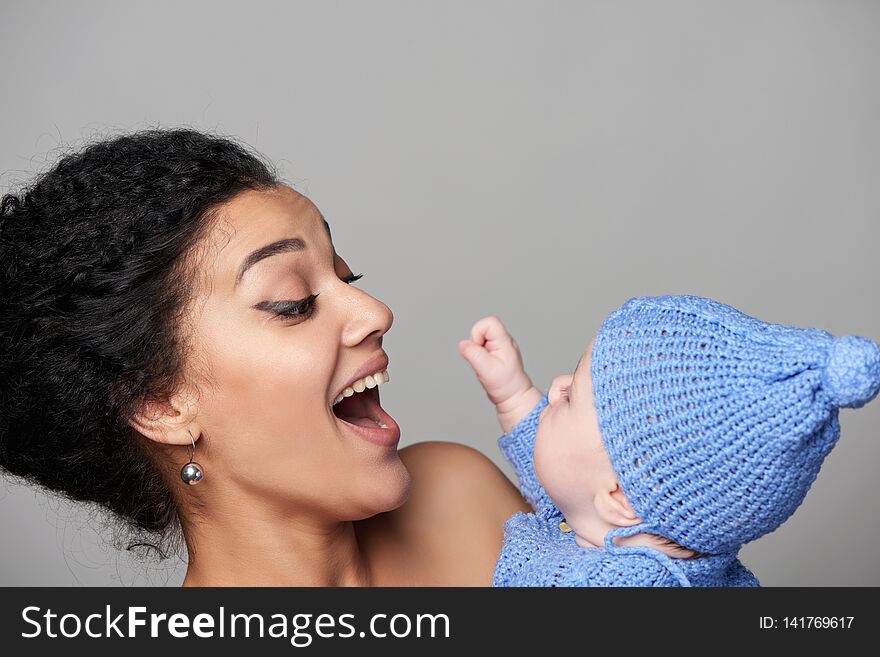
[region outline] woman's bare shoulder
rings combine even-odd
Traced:
[[[433,509],[439,513],[454,510],[461,514],[472,513],[487,519],[491,517],[504,521],[514,513],[523,510],[531,510],[514,485],[492,460],[478,450],[460,443],[441,441],[425,441],[402,448],[398,453],[412,476],[413,486],[409,502],[416,502],[420,510]]]
[[[399,451],[400,457],[411,474],[412,482],[409,498],[401,507],[389,513],[387,519],[407,543],[416,542],[421,553],[427,556],[442,583],[453,585],[489,585],[501,546],[504,522],[514,513],[532,511],[515,486],[492,460],[476,449],[459,443],[438,441],[428,441],[407,446]]]

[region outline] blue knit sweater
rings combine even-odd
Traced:
[[[548,404],[546,395],[509,433],[499,438],[499,447],[518,475],[522,494],[535,510],[535,514],[516,513],[504,524],[504,541],[494,574],[492,586],[675,586],[736,587],[759,586],[757,579],[737,558],[738,550],[689,559],[674,559],[648,547],[619,547],[607,540],[603,548],[583,548],[576,544],[574,532],[563,533],[558,526],[563,517],[537,479],[534,470],[533,451],[538,414]]]

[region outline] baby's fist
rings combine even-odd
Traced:
[[[470,338],[459,342],[458,351],[472,367],[477,377],[493,404],[503,407],[532,388],[532,383],[523,368],[522,359],[518,346],[498,318],[491,316],[478,320],[472,328]]]

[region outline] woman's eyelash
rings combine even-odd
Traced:
[[[313,313],[314,307],[314,302],[320,293],[316,294],[311,294],[307,297],[303,299],[294,301],[282,301],[271,304],[268,309],[277,315],[281,317],[291,318],[303,316],[308,317]]]
[[[320,293],[312,294],[301,300],[283,301],[267,304],[265,309],[269,310],[278,316],[284,318],[311,317],[314,312],[314,302]],[[353,274],[341,278],[342,281],[349,284],[362,278],[363,273],[355,275]]]

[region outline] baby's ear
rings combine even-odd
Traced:
[[[616,480],[612,480],[609,485],[601,488],[596,494],[594,501],[595,507],[599,515],[604,521],[617,526],[630,526],[640,523],[641,519],[636,514]]]

